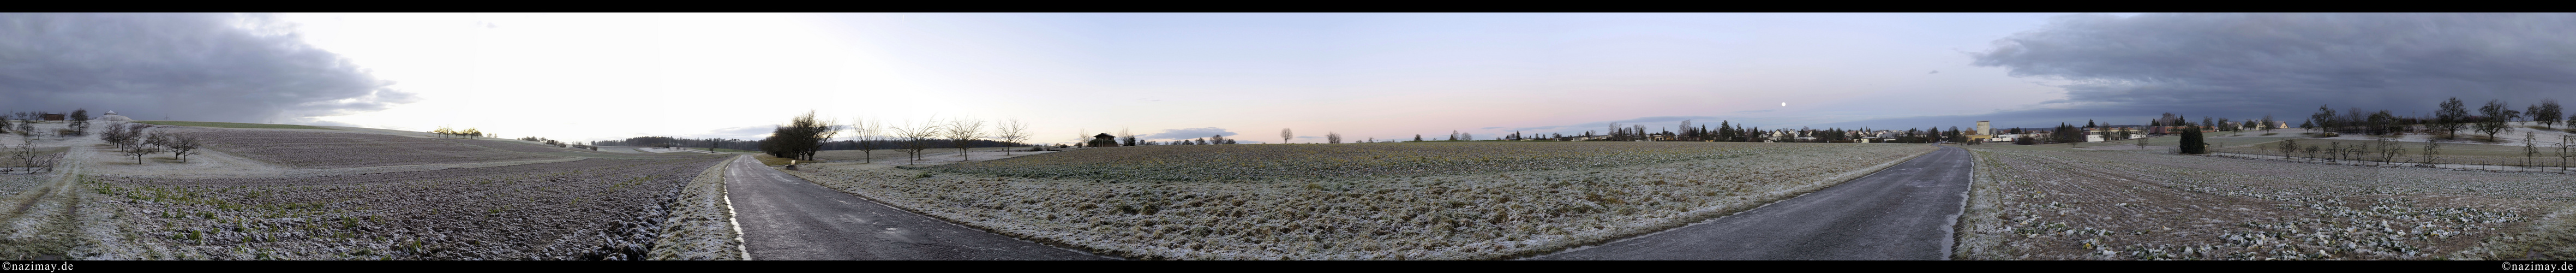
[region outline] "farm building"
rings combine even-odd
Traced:
[[[133,121],[131,118],[124,116],[118,114],[113,111],[106,111],[99,119],[100,121],[109,122],[128,122]]]
[[[1117,147],[1119,145],[1114,136],[1104,133],[1102,133],[1095,136],[1093,140],[1088,141],[1086,145],[1090,147]]]

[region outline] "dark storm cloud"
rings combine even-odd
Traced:
[[[1986,114],[1931,116],[1875,119],[1871,120],[1814,124],[1813,128],[1845,128],[1854,129],[1866,127],[1874,130],[1887,129],[1895,130],[1940,128],[1946,130],[1951,127],[1967,128],[1972,129],[1975,121],[1989,121],[1994,128],[2048,128],[2064,123],[2081,126],[2089,120],[2111,125],[2143,125],[2154,116],[2161,116],[2165,108],[2128,105],[2094,108],[2070,109],[2042,109],[2000,112]],[[2290,125],[2299,124],[2295,119],[2304,119],[2307,112],[2298,112],[2296,108],[2272,113],[2277,120],[2291,120]],[[2173,112],[2197,122],[2204,116],[2185,112]],[[2245,116],[2210,116],[2235,119],[2246,118],[2261,118],[2262,112]],[[2105,113],[2119,113],[2120,115],[2105,115]],[[2340,105],[2336,111],[2345,111]],[[2314,105],[2306,109],[2313,110]]]
[[[67,112],[80,107],[96,112],[112,110],[143,120],[163,119],[235,122],[277,122],[316,123],[310,117],[380,110],[393,105],[417,101],[413,94],[385,89],[391,82],[381,81],[335,54],[305,45],[283,21],[260,14],[18,14],[0,14],[0,98],[0,111],[34,111]]]
[[[2351,107],[2427,114],[2441,99],[2455,96],[2474,104],[2495,98],[2513,102],[2517,108],[2542,98],[2576,98],[2576,34],[2576,14],[2147,14],[2128,17],[2087,14],[2057,17],[2047,26],[1999,39],[1991,51],[1971,54],[1975,65],[2008,68],[2011,76],[2067,80],[2065,98],[2049,103],[2070,103],[2098,111],[2080,116],[2152,116],[2166,112],[2240,118],[2272,113],[2278,118],[2302,117],[2324,103],[2339,111]]]
[[[1140,139],[1187,139],[1204,138],[1214,136],[1234,136],[1239,134],[1221,128],[1213,127],[1207,127],[1205,128],[1167,129],[1161,133],[1144,134],[1137,137]]]

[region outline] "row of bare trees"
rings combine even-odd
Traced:
[[[2517,121],[2532,121],[2545,128],[2551,128],[2576,119],[2576,117],[2564,117],[2565,111],[2554,99],[2545,99],[2517,110],[2502,100],[2491,100],[2472,110],[2463,100],[2453,97],[2439,103],[2438,108],[2431,117],[2414,117],[2398,116],[2387,110],[2368,112],[2355,108],[2339,113],[2329,107],[2323,106],[2300,126],[2329,132],[2362,133],[2374,135],[2391,134],[2403,134],[2413,130],[2409,126],[2422,125],[2428,133],[2451,139],[2461,131],[2466,130],[2486,135],[2486,139],[2493,140],[2497,134],[2515,130],[2509,123]]]
[[[968,150],[974,147],[981,138],[999,139],[1006,146],[1019,146],[1021,141],[1031,137],[1026,122],[1016,119],[993,120],[990,127],[985,120],[963,117],[943,119],[934,116],[918,122],[908,120],[901,124],[890,124],[872,119],[860,123],[852,129],[861,133],[858,140],[863,151],[884,148],[892,148],[907,154],[907,164],[917,162],[925,151],[932,148],[939,141],[947,141],[951,148],[958,149],[961,158],[971,160]],[[878,140],[894,140],[895,147],[872,147],[870,143],[886,143]],[[1009,154],[1012,150],[1005,148],[1005,155]]]
[[[2434,139],[2426,139],[2417,151],[2418,159],[2398,159],[2409,151],[2392,135],[2373,136],[2372,141],[2355,145],[2344,145],[2339,142],[2330,142],[2326,145],[2302,144],[2296,139],[2283,140],[2261,148],[2268,149],[2285,157],[2297,157],[2303,153],[2306,159],[2336,162],[2351,160],[2374,161],[2370,164],[2397,164],[2403,166],[2434,167],[2443,163],[2441,143]],[[2540,166],[2539,156],[2545,149],[2536,143],[2537,135],[2526,131],[2522,141],[2523,166]],[[2576,160],[2576,136],[2561,136],[2561,140],[2555,147],[2562,171],[2569,170],[2571,160]]]
[[[21,138],[21,144],[14,146],[0,144],[0,152],[8,155],[10,165],[0,169],[0,173],[6,173],[22,171],[29,173],[50,172],[63,156],[63,153],[42,151],[36,148],[32,138]]]
[[[202,144],[195,136],[172,134],[167,134],[160,131],[149,130],[153,125],[136,123],[124,123],[122,124],[110,124],[105,131],[99,134],[99,138],[114,147],[119,154],[136,158],[136,164],[143,164],[142,156],[168,151],[176,158],[186,163],[186,155],[196,154]]]
[[[851,147],[861,151],[865,157],[871,157],[874,150],[889,149],[907,154],[908,163],[917,163],[926,151],[943,145],[958,149],[961,157],[971,159],[967,152],[975,146],[992,144],[990,139],[999,140],[1003,146],[1015,146],[1030,136],[1026,123],[1016,119],[990,121],[964,117],[943,119],[935,116],[919,121],[905,120],[899,125],[872,118],[856,118],[846,125],[832,120],[818,120],[813,111],[790,120],[790,124],[778,127],[769,139],[761,140],[763,151],[777,157],[813,160],[813,155],[820,150],[825,142],[846,130],[851,133]]]

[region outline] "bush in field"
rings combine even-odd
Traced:
[[[821,148],[821,143],[833,137],[840,129],[836,122],[828,120],[818,120],[813,111],[792,118],[788,124],[775,127],[770,137],[761,141],[762,150],[773,157],[806,160],[813,160],[812,155]]]
[[[2209,152],[2207,145],[2200,129],[2196,127],[2186,127],[2181,137],[2180,143],[2182,153],[2189,154],[2205,154]]]

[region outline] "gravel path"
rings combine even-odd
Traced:
[[[751,258],[761,260],[1099,260],[1107,258],[998,235],[897,209],[824,187],[786,174],[744,156],[737,156],[727,172],[727,187],[742,230],[745,247]]]
[[[1945,260],[1950,256],[1954,223],[1962,210],[1971,170],[1971,155],[1958,147],[1944,147],[1940,150],[1844,184],[1737,214],[1649,235],[1532,258],[1536,260]]]

